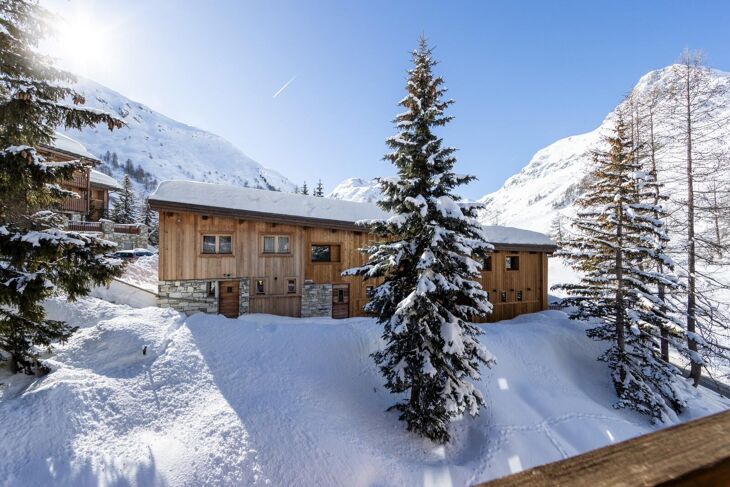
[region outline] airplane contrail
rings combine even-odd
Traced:
[[[277,98],[279,94],[280,94],[296,79],[297,75],[293,77],[288,81],[277,91],[273,94],[272,98]]]

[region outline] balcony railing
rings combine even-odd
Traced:
[[[101,232],[102,230],[101,222],[70,221],[67,225],[67,229],[72,231],[89,232]]]

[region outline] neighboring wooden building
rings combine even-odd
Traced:
[[[342,278],[341,271],[363,263],[366,259],[359,251],[371,238],[355,221],[388,216],[376,205],[285,193],[186,181],[165,181],[150,198],[150,205],[160,213],[159,269],[160,305],[187,312],[204,311],[234,317],[246,313],[267,313],[290,316],[329,316],[340,318],[363,315],[362,310],[375,283],[365,282],[359,277]],[[482,283],[496,309],[488,321],[507,319],[520,314],[547,309],[547,256],[555,250],[555,245],[543,234],[502,227],[486,227],[495,248],[482,275]]]
[[[109,192],[120,190],[121,186],[111,177],[93,169],[78,171],[71,180],[63,182],[61,186],[78,194],[80,198],[67,198],[62,202],[60,211],[73,221],[97,221],[105,216],[109,207]],[[53,144],[39,147],[38,152],[47,160],[53,162],[64,162],[79,159],[89,161],[94,165],[98,164],[99,160],[88,152],[82,144],[66,136],[57,133]]]

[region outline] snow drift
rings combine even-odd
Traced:
[[[136,310],[90,298],[71,305],[59,298],[48,303],[49,315],[84,327],[48,361],[54,371],[23,388],[22,377],[11,377],[0,404],[0,420],[5,434],[0,446],[0,477],[6,485],[77,485],[118,484],[141,485],[466,485],[593,449],[656,429],[643,416],[610,407],[615,400],[605,365],[596,361],[602,346],[586,338],[582,325],[569,321],[561,312],[543,312],[495,325],[485,325],[482,339],[496,355],[499,363],[477,384],[490,405],[477,419],[466,418],[453,424],[454,441],[443,448],[406,432],[394,413],[384,412],[395,400],[385,389],[369,354],[380,346],[380,329],[372,319],[296,319],[252,314],[236,320],[201,314],[187,318],[169,310],[150,308]],[[729,402],[707,391],[688,391],[693,397],[682,421],[729,407]]]

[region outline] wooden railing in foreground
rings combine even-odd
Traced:
[[[556,462],[481,484],[477,487],[552,486],[556,485],[596,487],[609,486],[730,486],[730,410],[692,421]]]

